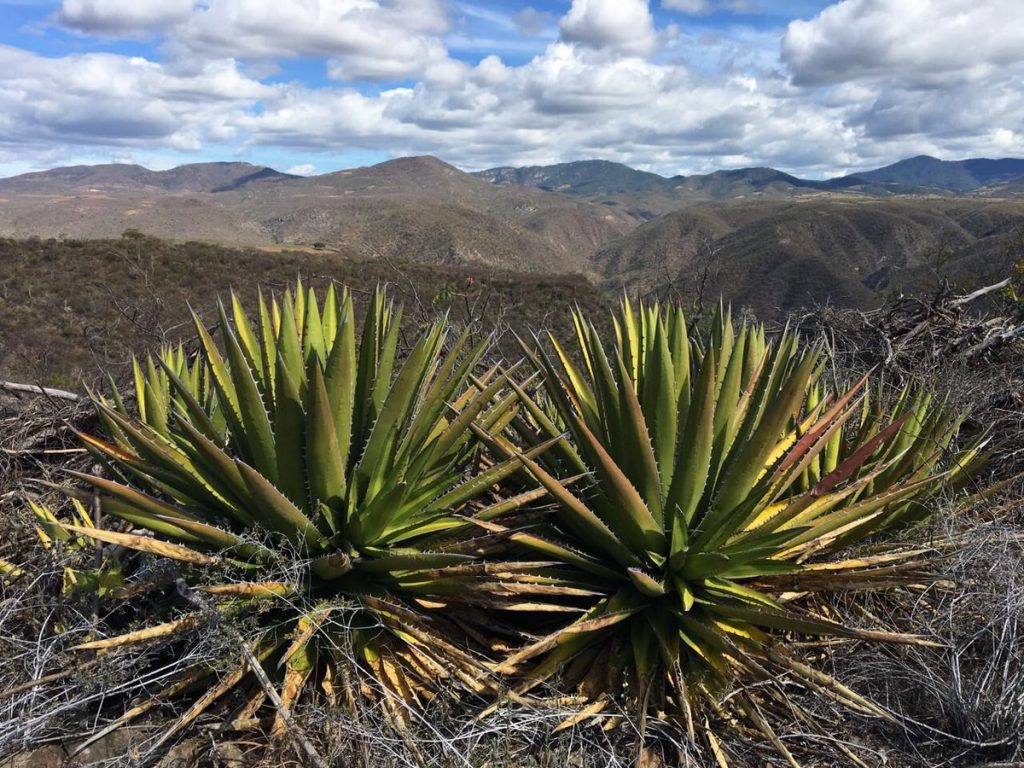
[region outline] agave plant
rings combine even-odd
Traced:
[[[581,602],[587,613],[515,651],[497,669],[525,676],[520,693],[557,674],[594,702],[583,713],[598,714],[623,688],[631,693],[642,712],[676,712],[694,738],[699,729],[721,763],[726,758],[708,722],[719,718],[770,739],[793,765],[795,760],[769,726],[766,707],[801,713],[771,682],[780,673],[865,713],[885,713],[786,649],[781,640],[791,634],[916,642],[915,637],[855,629],[815,610],[812,596],[823,592],[880,588],[921,577],[922,551],[886,552],[855,558],[836,554],[841,547],[920,518],[937,489],[970,475],[981,459],[977,445],[940,471],[938,464],[961,420],[925,395],[904,394],[894,411],[884,411],[861,382],[835,395],[825,388],[820,356],[788,332],[771,343],[760,325],[734,327],[728,312],[719,311],[706,345],[689,338],[685,318],[677,308],[623,304],[614,320],[615,342],[609,356],[600,333],[577,312],[575,318],[577,348],[571,354],[552,337],[553,354],[528,348],[543,376],[543,391],[537,396],[514,384],[526,410],[513,421],[513,439],[483,437],[511,457],[517,456],[558,505],[550,520],[525,528],[511,518],[479,523],[558,563],[548,574],[600,597]],[[538,457],[525,449],[564,432],[568,439]],[[565,485],[562,477],[586,471],[592,482],[578,491]]]
[[[282,704],[290,708],[304,690],[324,690],[351,701],[346,649],[375,677],[384,699],[414,703],[433,696],[436,680],[447,677],[476,692],[487,689],[485,667],[466,647],[466,636],[482,640],[486,631],[472,628],[480,609],[521,599],[500,588],[501,569],[476,561],[488,540],[459,516],[467,511],[487,518],[490,487],[522,467],[517,457],[491,462],[470,429],[501,431],[518,411],[515,395],[499,397],[508,375],[476,370],[488,342],[470,345],[466,334],[450,343],[444,319],[425,329],[402,361],[398,350],[400,314],[379,290],[368,309],[358,344],[352,296],[329,289],[321,306],[314,292],[299,288],[279,301],[259,299],[258,318],[252,323],[236,297],[218,311],[223,354],[197,315],[198,353],[192,360],[182,348],[170,348],[134,367],[138,417],[131,416],[116,388],[112,403],[97,397],[98,413],[113,441],[82,435],[87,446],[108,465],[115,478],[76,474],[92,491],[69,491],[80,497],[98,495],[103,512],[131,524],[131,532],[64,523],[63,532],[177,560],[190,608],[183,616],[78,647],[99,652],[175,636],[217,617],[237,623],[241,614],[254,615],[258,629],[247,650],[279,678]],[[171,731],[178,731],[239,682],[248,669],[244,663],[209,688]],[[117,726],[212,672],[201,667],[127,713]],[[266,692],[258,690],[246,712],[255,713]]]

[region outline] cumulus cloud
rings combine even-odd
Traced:
[[[171,48],[211,56],[265,59],[317,56],[331,57],[329,70],[332,76],[347,79],[379,79],[400,78],[419,73],[448,55],[438,37],[447,29],[448,21],[442,0],[393,0],[386,2],[371,0],[307,0],[286,4],[277,0],[210,0],[173,31]]]
[[[235,135],[231,122],[238,113],[272,94],[273,89],[242,75],[233,61],[226,60],[208,63],[195,73],[177,74],[147,59],[109,54],[86,54],[51,59],[7,46],[0,46],[0,141],[9,146],[44,145],[58,142],[114,146],[128,144],[172,147],[181,150],[197,149],[206,136],[226,141]]]
[[[63,0],[57,15],[58,21],[65,26],[82,32],[107,36],[146,36],[185,21],[193,10],[195,0]]]
[[[954,80],[980,80],[993,73],[994,69],[1024,61],[1024,8],[1018,0],[844,0],[826,8],[813,19],[792,21],[788,27],[782,42],[782,58],[789,67],[796,83],[803,85],[821,85],[866,78],[892,78],[911,81],[924,87],[947,85]]]
[[[344,88],[325,91],[294,90],[279,102],[243,118],[245,132],[253,143],[272,145],[283,143],[325,149],[340,145],[384,149],[400,154],[437,154],[463,167],[476,168],[505,163],[543,163],[587,157],[614,159],[670,172],[766,162],[792,167],[789,160],[796,157],[804,168],[834,158],[837,133],[844,130],[839,118],[807,105],[795,105],[780,97],[789,86],[780,81],[733,78],[718,82],[698,76],[675,64],[661,64],[633,57],[603,56],[599,52],[560,42],[523,66],[511,67],[492,56],[462,74],[460,80],[385,91],[372,98]]]
[[[1024,79],[1024,7],[1016,0],[844,0],[829,6],[812,19],[791,21],[782,40],[781,55],[795,85],[812,93],[821,93],[821,103],[846,114],[845,120],[868,153],[871,147],[887,147],[892,154],[931,152],[943,156],[1024,151],[1015,131],[1024,121],[1024,96],[1019,85]],[[1013,137],[1001,147],[999,137]]]
[[[645,0],[574,0],[559,25],[560,37],[527,61],[491,54],[474,64],[448,55],[446,0],[296,0],[285,8],[268,0],[202,0],[183,21],[169,22],[161,59],[95,53],[48,57],[0,45],[0,164],[22,157],[51,158],[55,147],[107,148],[107,152],[203,149],[206,156],[249,151],[256,158],[269,146],[328,153],[362,149],[391,154],[435,154],[464,168],[556,162],[591,157],[613,159],[668,174],[767,164],[806,176],[869,167],[921,152],[947,157],[1024,154],[1024,61],[1014,47],[1024,12],[1004,3],[1001,23],[989,11],[1002,0],[970,6],[958,0],[844,0],[807,21],[789,25],[780,50],[781,30],[723,27],[716,35],[682,33],[670,41],[668,28],[657,29]],[[272,77],[276,62],[294,56],[320,57],[332,82],[323,87]],[[662,0],[662,7],[692,12],[739,7],[738,0]],[[107,8],[107,26],[127,30],[135,24],[112,12],[122,0],[76,0],[80,7]],[[983,28],[987,45],[969,51]],[[923,25],[923,6],[933,9],[929,24]],[[890,26],[907,38],[897,45]],[[146,11],[146,0],[136,0],[138,14]],[[356,81],[382,80],[370,89]]]
[[[646,0],[573,0],[570,9],[561,21],[560,29],[563,40],[596,49],[631,55],[649,56],[656,50],[657,42],[653,19]]]
[[[328,58],[329,76],[350,80],[383,80],[417,75],[448,57],[440,36],[447,31],[449,23],[444,0],[207,0],[198,4],[193,0],[64,0],[57,16],[63,25],[85,33],[108,37],[134,37],[157,34],[167,37],[165,48],[181,62],[227,58],[269,61],[306,56]]]
[[[304,176],[310,176],[316,174],[317,168],[313,163],[306,163],[304,164],[296,165],[288,168],[285,172],[289,174]]]

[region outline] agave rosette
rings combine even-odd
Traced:
[[[498,397],[508,378],[495,369],[477,371],[487,342],[470,346],[467,334],[450,341],[445,320],[427,326],[404,358],[398,352],[400,313],[379,290],[369,305],[358,344],[352,297],[329,289],[321,307],[314,292],[300,287],[279,301],[259,300],[257,321],[250,321],[236,297],[218,313],[223,354],[198,317],[194,318],[200,349],[193,360],[181,349],[168,349],[134,368],[139,417],[130,417],[120,393],[96,406],[113,442],[82,436],[117,479],[76,474],[92,491],[70,491],[83,498],[98,494],[102,510],[131,524],[131,532],[65,524],[66,532],[176,560],[193,605],[184,616],[81,646],[101,652],[175,635],[206,622],[202,605],[231,621],[255,610],[259,631],[249,648],[278,677],[283,704],[291,707],[304,690],[331,690],[350,699],[352,688],[342,691],[349,651],[389,695],[382,700],[413,703],[432,697],[437,680],[445,677],[479,693],[488,688],[485,670],[466,638],[486,643],[485,630],[473,628],[486,608],[514,606],[519,598],[501,589],[496,567],[477,561],[492,537],[462,520],[467,512],[486,517],[492,487],[521,466],[517,458],[491,461],[470,428],[501,431],[519,410],[514,396]],[[183,727],[246,674],[244,664],[202,696],[175,728]],[[176,694],[193,677],[188,675],[155,698]],[[153,704],[149,700],[125,715],[132,718]]]
[[[855,629],[814,610],[814,602],[795,598],[830,590],[881,588],[921,578],[921,551],[887,552],[845,559],[835,553],[843,546],[920,518],[938,488],[971,475],[981,458],[975,446],[942,471],[937,465],[959,424],[958,418],[923,395],[905,394],[894,410],[884,411],[865,392],[865,379],[838,395],[826,392],[820,356],[787,331],[770,343],[762,326],[734,326],[727,311],[718,312],[706,345],[689,338],[685,318],[677,308],[623,304],[615,319],[615,342],[609,355],[598,330],[576,313],[576,348],[571,354],[552,337],[553,353],[528,348],[544,377],[539,393],[514,384],[525,410],[513,423],[510,439],[483,437],[509,457],[517,456],[558,505],[546,520],[525,527],[512,517],[480,524],[562,564],[545,573],[601,597],[576,602],[587,613],[526,644],[497,667],[501,672],[525,676],[520,693],[555,675],[594,701],[586,714],[597,714],[625,688],[642,711],[674,712],[684,719],[691,734],[700,729],[723,760],[713,732],[700,725],[717,716],[768,737],[792,761],[762,714],[766,706],[793,712],[792,704],[772,685],[745,688],[737,683],[765,683],[782,673],[855,708],[878,715],[883,711],[791,654],[779,640],[788,635],[916,641],[914,637]],[[534,458],[525,449],[564,433],[564,442]],[[563,480],[582,471],[591,479],[577,490]]]

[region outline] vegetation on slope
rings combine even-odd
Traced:
[[[595,266],[604,276],[607,287],[625,287],[659,295],[723,295],[736,306],[749,307],[760,317],[772,317],[817,304],[866,309],[876,305],[883,297],[929,289],[946,278],[970,290],[1002,279],[1024,251],[1024,207],[1017,203],[956,201],[920,201],[814,200],[795,203],[759,201],[697,206],[663,216],[602,247],[595,257]]]
[[[198,242],[172,243],[131,234],[111,241],[0,240],[0,299],[5,309],[0,315],[0,378],[73,387],[78,381],[97,382],[107,371],[117,376],[126,371],[131,356],[193,336],[187,305],[206,317],[215,318],[216,299],[234,289],[247,304],[255,300],[257,284],[268,290],[282,290],[300,274],[318,290],[332,279],[350,286],[360,311],[378,285],[389,284],[396,298],[406,305],[406,333],[433,319],[439,311],[451,311],[452,319],[485,334],[496,328],[526,332],[527,328],[568,327],[567,310],[575,304],[595,311],[606,306],[606,299],[588,282],[578,277],[509,272],[473,266],[426,265],[390,259],[355,259],[330,251],[279,251],[227,248]],[[512,337],[505,337],[500,348],[508,357],[519,357]]]

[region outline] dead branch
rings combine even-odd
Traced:
[[[0,389],[15,393],[27,393],[37,395],[42,395],[72,401],[79,401],[80,395],[64,390],[34,385],[0,381]]]

